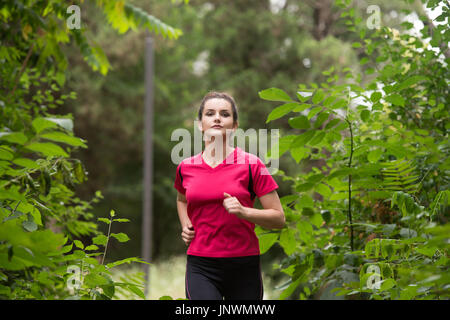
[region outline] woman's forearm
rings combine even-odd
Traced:
[[[244,207],[244,211],[242,215],[244,219],[260,226],[267,229],[282,229],[285,225],[285,218],[284,213],[278,210],[274,209],[259,209],[247,207]]]
[[[177,209],[180,222],[182,229],[186,226],[190,224],[190,220],[187,213],[187,202],[184,202],[177,199]]]

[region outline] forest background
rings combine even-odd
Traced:
[[[154,219],[154,242],[152,255],[157,262],[185,253],[176,212],[176,191],[173,187],[176,164],[171,162],[171,150],[177,142],[170,141],[171,133],[179,127],[191,131],[201,98],[210,90],[226,91],[232,94],[238,103],[241,129],[279,129],[285,138],[281,140],[280,173],[275,175],[288,219],[288,227],[280,233],[258,231],[263,251],[264,271],[275,281],[282,274],[290,279],[279,288],[283,298],[310,298],[324,289],[325,279],[332,274],[341,276],[339,284],[360,282],[350,275],[360,274],[366,280],[371,276],[362,262],[376,238],[416,239],[410,233],[415,230],[408,219],[397,221],[394,216],[414,214],[445,227],[448,221],[448,69],[448,29],[430,18],[431,11],[440,5],[438,1],[427,1],[428,9],[419,1],[256,1],[135,1],[128,2],[182,31],[182,35],[167,30],[153,35],[155,46],[155,92],[153,209]],[[74,192],[67,191],[67,199],[77,199],[74,212],[86,223],[65,224],[67,220],[56,222],[77,248],[85,250],[96,227],[85,221],[103,219],[97,229],[107,233],[113,219],[111,211],[130,222],[114,224],[115,241],[105,242],[99,238],[93,244],[108,245],[108,254],[102,264],[141,255],[143,176],[143,139],[145,30],[120,32],[121,24],[113,19],[124,2],[106,1],[103,9],[94,1],[83,1],[79,3],[86,44],[75,36],[75,43],[61,44],[61,55],[67,57],[64,80],[54,71],[56,81],[62,88],[58,95],[75,98],[41,111],[48,119],[72,119],[71,136],[83,138],[77,142],[49,135],[54,141],[70,143],[75,166],[60,169],[74,172],[74,181],[60,177]],[[357,232],[349,228],[346,209],[352,203],[347,192],[333,198],[343,187],[331,179],[363,176],[382,169],[381,161],[402,159],[413,161],[383,166],[394,171],[397,179],[376,186],[385,193],[364,199],[360,194],[353,209],[360,224]],[[393,80],[404,85],[385,92],[388,96],[381,108],[391,106],[396,118],[389,118],[402,124],[389,123],[355,103],[355,113],[320,112],[345,107],[338,103],[343,97],[339,86],[347,83],[348,79],[355,80],[352,90],[361,96],[347,96],[348,101],[362,98],[365,86],[376,92],[375,79],[386,85]],[[386,65],[401,66],[408,59],[401,36],[415,28],[417,37],[430,36],[432,46],[438,49],[435,59],[440,63],[425,90],[416,86],[424,78],[418,78],[434,60],[425,56],[411,75]],[[427,264],[426,257],[438,262],[435,270],[418,278],[434,285],[408,291],[411,298],[426,293],[431,297],[448,295],[448,278],[437,274],[448,267],[446,228],[435,231],[440,242],[427,251],[419,245],[420,263]],[[395,149],[394,131],[410,130],[414,135],[404,135],[413,141],[403,154],[363,144],[361,138],[358,152],[354,150],[346,125],[357,120],[359,137],[364,137],[368,126],[380,131],[387,145]],[[12,197],[8,175],[20,174],[3,169],[2,218],[10,222],[19,217],[26,232],[34,232],[35,212],[19,203],[21,196]],[[12,296],[15,291],[6,289],[15,277],[7,271],[23,268],[9,265],[14,256],[12,237],[2,239],[3,258],[9,260],[3,273],[3,291]],[[336,168],[328,163],[347,163],[350,140],[355,163],[363,164],[362,155],[370,163],[380,165],[358,171],[331,171]],[[385,268],[384,290],[372,298],[398,298],[398,293],[388,291],[403,286],[391,269]],[[393,107],[403,107],[418,96],[420,91],[430,110],[430,119]],[[21,139],[4,133],[2,139],[6,146],[2,155],[4,169],[16,158],[14,146],[21,143]],[[2,131],[14,130],[10,125],[7,98],[15,82],[12,76],[10,84],[4,81]],[[29,124],[38,134],[52,126],[36,120],[39,112],[30,112]],[[341,152],[332,153],[336,138],[326,132],[334,126],[343,131]],[[27,69],[34,63],[45,72],[40,55],[52,60],[51,55],[34,51]],[[37,31],[20,22],[18,35],[26,41]],[[40,168],[37,187],[48,196],[46,172]],[[400,42],[397,49],[390,42],[362,41],[372,31],[374,36]],[[370,290],[361,286],[342,289],[341,294],[367,294]],[[294,142],[296,133],[314,128],[315,139],[302,137]],[[28,149],[47,155],[58,155],[59,150],[41,150],[41,145]],[[311,107],[308,113],[288,120],[283,117],[291,111],[301,112]],[[25,72],[19,81],[25,91],[32,75]],[[347,248],[350,233],[352,254],[337,254],[340,248]],[[441,5],[441,20],[448,17],[448,1]],[[2,40],[6,43],[14,37],[8,35],[3,21]],[[323,233],[320,228],[331,220],[337,224]],[[380,20],[376,21],[368,6],[378,8]],[[377,93],[367,97],[375,105],[381,101]],[[393,249],[396,245],[380,243],[380,251]],[[16,75],[26,56],[18,55]],[[358,267],[358,271],[336,269],[344,265]],[[281,108],[268,101],[288,102]],[[7,18],[9,8],[2,10],[4,22]],[[96,288],[98,279],[91,279],[92,288]],[[373,22],[384,28],[368,28]],[[3,64],[7,61],[6,51],[2,51]],[[434,143],[439,149],[426,151]],[[49,227],[48,223],[36,224],[41,228]],[[37,88],[28,94],[42,94]],[[327,149],[322,153],[313,145]],[[377,181],[364,180],[366,186]],[[411,93],[399,92],[412,87]],[[332,246],[326,245],[336,235]],[[289,104],[296,95],[299,101]],[[87,42],[95,50],[89,52]],[[23,187],[30,183],[21,181]]]

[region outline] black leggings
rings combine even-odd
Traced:
[[[203,257],[188,255],[187,258],[185,286],[186,298],[192,300],[262,300],[263,296],[263,286],[260,267],[260,255],[228,258],[221,258]]]

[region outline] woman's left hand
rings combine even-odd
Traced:
[[[246,213],[246,207],[242,206],[239,201],[236,197],[232,197],[229,193],[224,192],[224,196],[225,198],[223,202],[223,205],[228,212],[232,214],[234,214],[238,217],[242,219],[245,219]]]

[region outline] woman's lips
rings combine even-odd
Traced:
[[[222,126],[216,125],[211,127],[214,128],[218,128],[218,129],[222,128]]]

